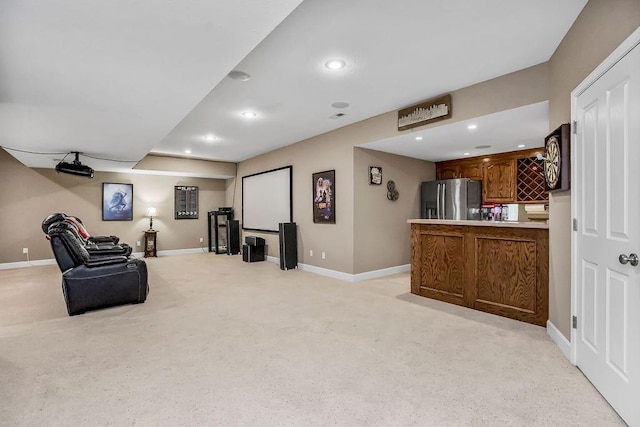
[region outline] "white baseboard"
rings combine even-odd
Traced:
[[[47,265],[55,265],[56,263],[55,259],[45,259],[41,260],[25,261],[20,262],[0,263],[0,270],[20,268]],[[188,249],[182,249],[172,250],[158,251],[157,256],[168,256],[190,254],[199,253],[203,252],[203,248],[190,248]],[[133,252],[131,255],[136,258],[144,258],[144,252]],[[277,258],[275,262],[279,262]]]
[[[389,276],[392,275],[411,271],[411,264],[404,264],[406,265],[401,265],[387,268],[360,273],[353,275],[354,280],[352,281],[356,282]]]
[[[355,274],[346,273],[320,267],[307,264],[299,263],[298,268],[302,270],[329,277],[349,282],[358,282],[411,271],[410,270],[410,264],[397,266]],[[267,255],[266,260],[274,263],[279,264],[279,258]]]
[[[4,263],[0,264],[0,270],[20,268],[30,267],[34,266],[51,265],[55,265],[56,263],[55,259],[43,259],[45,260],[40,260],[26,261],[18,262]]]
[[[180,255],[209,252],[208,251],[208,249],[206,250],[202,248],[191,248],[187,249],[167,250],[162,251],[158,251],[157,254],[159,256],[167,256]],[[145,253],[141,253],[142,257]]]
[[[571,355],[571,345],[569,341],[549,319],[547,322],[547,333],[554,342],[561,350],[567,359],[573,363]]]

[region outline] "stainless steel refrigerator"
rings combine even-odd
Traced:
[[[461,178],[457,179],[442,180],[423,182],[421,185],[421,208],[420,217],[424,219],[480,220],[480,212],[482,201],[482,181]]]

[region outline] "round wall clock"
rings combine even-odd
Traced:
[[[551,136],[547,142],[545,153],[544,171],[547,184],[550,189],[555,189],[559,181],[561,158],[560,148],[558,140],[556,136]]]

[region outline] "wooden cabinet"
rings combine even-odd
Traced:
[[[436,179],[469,178],[483,181],[483,203],[547,203],[548,196],[544,188],[543,163],[535,159],[536,153],[542,152],[543,148],[538,148],[497,154],[481,157],[467,158],[436,163]]]
[[[515,202],[516,196],[516,163],[513,158],[508,160],[491,160],[484,165],[483,194],[483,201],[497,203],[511,203]]]
[[[548,229],[539,228],[451,225],[412,223],[411,228],[411,293],[455,304],[538,325],[545,326],[548,318]]]
[[[479,180],[483,180],[483,166],[482,162],[477,161],[473,162],[465,162],[460,164],[460,178],[467,178]]]
[[[460,168],[458,164],[452,164],[450,165],[444,165],[436,170],[436,175],[438,180],[450,179],[459,178],[461,177],[460,172]]]

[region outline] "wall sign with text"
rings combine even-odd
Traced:
[[[199,219],[199,204],[198,200],[199,186],[174,186],[174,197],[175,219]]]

